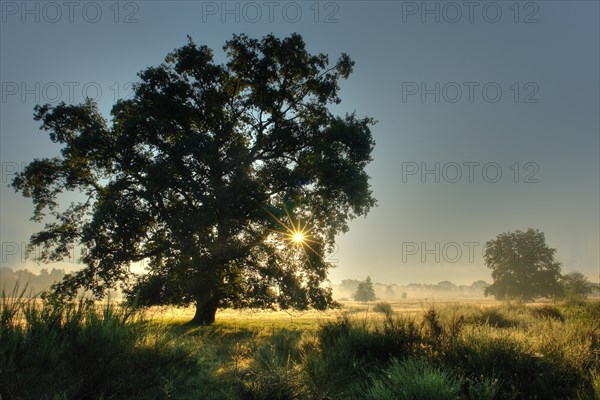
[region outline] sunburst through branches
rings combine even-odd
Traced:
[[[284,221],[268,211],[269,215],[280,225],[282,229],[271,229],[271,231],[284,237],[285,242],[290,246],[294,246],[300,248],[304,253],[309,261],[310,262],[308,251],[310,251],[319,257],[320,255],[313,247],[317,242],[313,233],[315,226],[311,226],[308,222],[302,222],[300,217],[295,218],[285,209],[286,217],[287,215],[286,221]]]

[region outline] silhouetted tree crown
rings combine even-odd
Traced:
[[[573,297],[582,296],[584,297],[593,292],[593,285],[586,276],[579,272],[572,272],[561,276],[560,280],[560,284],[566,296]]]
[[[548,247],[545,241],[544,232],[530,228],[524,232],[519,230],[498,235],[495,239],[487,242],[484,249],[484,259],[487,267],[491,269],[494,282],[485,289],[485,294],[494,296],[498,299],[520,298],[526,300],[542,297],[559,296],[563,293],[559,283],[561,265],[554,258],[556,250]]]
[[[354,300],[364,302],[372,301],[376,300],[376,297],[372,282],[370,277],[366,277],[365,281],[359,283],[356,293],[354,295]]]
[[[344,53],[332,66],[327,55],[307,53],[302,36],[294,34],[281,40],[269,34],[260,40],[237,34],[223,46],[228,62],[215,64],[210,48],[190,42],[167,56],[163,64],[141,71],[131,99],[119,100],[112,108],[110,124],[90,99],[79,105],[36,106],[35,118],[62,149],[58,157],[34,160],[11,182],[15,189],[34,201],[34,221],[42,221],[47,214],[55,219],[31,237],[31,246],[42,245],[42,261],[61,260],[76,243],[88,249],[81,259],[87,266],[55,286],[56,293],[72,297],[80,287],[90,289],[98,296],[131,276],[127,270],[132,263],[145,261],[149,271],[128,291],[144,304],[196,305],[195,322],[212,323],[217,307],[315,307],[321,309],[332,304],[331,291],[323,287],[330,265],[324,260],[334,243],[335,235],[347,231],[349,219],[365,215],[375,203],[365,170],[375,144],[369,128],[375,121],[350,115],[334,116],[327,107],[340,102],[338,81],[349,77],[355,63]],[[287,242],[285,227],[306,228],[306,239],[298,243]],[[59,204],[59,196],[65,192],[83,192],[85,199],[68,205]]]

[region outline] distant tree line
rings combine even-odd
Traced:
[[[353,279],[346,279],[337,285],[333,285],[334,295],[339,299],[354,299],[356,293],[360,290],[363,294],[366,285],[367,287],[371,286],[377,299],[388,299],[411,298],[417,297],[422,298],[430,296],[479,297],[483,297],[485,288],[490,285],[486,281],[480,280],[474,282],[470,285],[458,285],[446,280],[436,284],[420,283],[410,283],[406,285],[402,285],[395,283],[388,283],[372,282],[368,276],[369,282]],[[356,301],[363,301],[360,298]],[[370,301],[375,299],[365,300]]]
[[[484,249],[484,259],[486,266],[490,269],[493,282],[477,281],[470,286],[462,285],[458,286],[448,281],[443,281],[436,284],[411,284],[403,286],[372,283],[369,276],[365,281],[343,280],[341,284],[334,288],[340,298],[340,293],[348,295],[358,301],[373,301],[376,297],[389,299],[406,298],[411,294],[418,297],[435,296],[445,297],[482,295],[493,296],[498,300],[512,300],[530,301],[540,298],[572,298],[577,297],[583,299],[588,296],[600,294],[600,283],[591,283],[586,276],[579,272],[561,273],[561,264],[555,259],[556,249],[547,246],[544,233],[536,229],[530,228],[525,231],[518,230],[499,234],[496,238],[487,242]]]
[[[64,269],[58,269],[54,268],[50,270],[46,269],[42,269],[39,274],[36,274],[27,270],[28,269],[14,271],[8,267],[0,267],[0,290],[3,290],[8,296],[17,287],[21,290],[26,290],[25,295],[28,296],[37,296],[43,291],[49,289],[51,285],[62,280],[66,273]]]

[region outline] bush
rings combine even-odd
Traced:
[[[353,323],[346,317],[342,317],[338,321],[326,323],[321,326],[316,334],[316,342],[305,344],[302,366],[305,373],[306,382],[310,392],[316,398],[342,399],[347,397],[354,387],[365,379],[364,372],[367,362],[364,357],[365,349],[369,347],[370,340],[367,327],[363,324],[357,325]]]
[[[435,340],[439,340],[441,336],[444,332],[440,318],[439,311],[432,305],[425,313],[423,319],[423,326],[427,329],[430,336]]]
[[[509,328],[514,327],[518,325],[518,320],[507,317],[499,308],[493,307],[487,307],[481,309],[476,313],[467,317],[466,322],[482,325],[485,325],[496,328]]]
[[[464,315],[457,313],[456,308],[448,312],[450,310],[446,308],[443,316],[441,310],[432,306],[424,312],[422,327],[424,327],[429,339],[439,344],[443,341],[447,342],[457,339],[466,322],[466,319]]]
[[[456,400],[460,392],[462,381],[443,369],[433,368],[423,362],[410,358],[400,361],[395,359],[391,361],[390,365],[378,375],[373,377],[368,388],[364,389],[361,398],[369,400]]]
[[[267,342],[259,347],[254,353],[254,358],[248,371],[244,376],[242,384],[246,395],[254,400],[288,400],[305,398],[306,389],[302,377],[302,373],[298,362],[299,358],[298,345],[299,335],[288,331],[284,330],[277,333],[273,333]]]
[[[528,352],[524,345],[506,337],[470,336],[448,348],[444,352],[444,363],[464,376],[473,377],[483,376],[491,379],[496,378],[500,381],[500,389],[498,399],[529,398],[558,399],[573,398],[577,389],[585,383],[578,371],[566,360],[539,354],[532,354]]]
[[[402,359],[414,353],[418,345],[422,341],[421,330],[412,320],[389,315],[384,319],[383,323],[373,326],[364,321],[352,321],[346,316],[337,321],[323,324],[317,333],[317,344],[307,351],[304,359],[303,366],[311,391],[322,398],[326,397],[347,398],[348,394],[367,380],[365,372],[381,366],[389,362],[393,358]]]
[[[373,309],[376,312],[382,313],[385,315],[390,316],[394,313],[392,307],[389,303],[385,302],[379,302],[377,303],[376,303]]]
[[[568,319],[569,319],[581,322],[590,321],[595,321],[600,320],[600,300],[589,301],[581,300],[576,300],[572,299],[567,299],[560,304],[561,313]]]
[[[554,319],[563,322],[566,320],[558,308],[548,305],[541,306],[535,307],[531,309],[531,313],[534,317],[541,318]]]

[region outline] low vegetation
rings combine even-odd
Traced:
[[[191,347],[173,335],[164,327],[149,324],[135,311],[109,303],[99,307],[92,302],[82,300],[75,303],[41,303],[15,292],[10,296],[2,294],[0,317],[0,399],[90,399],[125,398],[132,399],[167,398],[175,387],[185,388],[187,378],[197,373],[198,363]]]
[[[3,399],[198,399],[478,399],[600,399],[600,301],[577,301],[528,305],[507,303],[469,304],[415,304],[406,309],[406,302],[376,304],[347,303],[341,310],[294,315],[280,312],[245,314],[226,310],[217,315],[217,322],[210,326],[190,325],[172,309],[166,312],[143,313],[112,303],[100,305],[91,302],[63,303],[41,302],[23,297],[23,292],[2,295],[0,318],[0,394]]]

